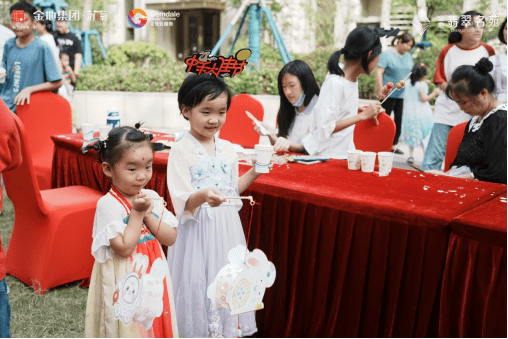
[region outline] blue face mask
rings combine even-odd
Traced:
[[[302,106],[303,103],[305,99],[305,95],[306,94],[302,93],[297,101],[293,104],[291,104],[295,107],[299,107]]]

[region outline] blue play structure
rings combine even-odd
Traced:
[[[91,42],[89,37],[95,36],[104,59],[107,59],[107,55],[102,43],[99,32],[95,29],[83,31],[79,30],[79,28],[73,28],[71,20],[69,20],[69,28],[71,32],[80,38],[83,52],[82,66],[83,70],[87,65],[92,65],[93,63]],[[33,0],[33,6],[40,8],[46,17],[51,17],[53,30],[56,30],[55,19],[58,13],[66,10],[69,6],[67,3],[61,0]],[[54,15],[48,15],[48,13],[54,13]]]
[[[233,18],[225,31],[210,53],[212,55],[216,55],[220,47],[231,31],[242,13],[243,15],[229,53],[229,56],[233,54],[234,47],[246,18],[249,13],[249,48],[252,53],[248,60],[249,64],[254,64],[259,68],[261,37],[262,13],[264,13],[277,44],[280,53],[283,61],[285,64],[294,59],[286,48],[269,7],[266,7],[263,0],[244,0],[239,9]]]

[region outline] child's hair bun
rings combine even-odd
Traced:
[[[474,69],[481,74],[485,75],[489,73],[493,69],[493,65],[491,61],[488,58],[484,57],[483,57],[475,64]]]
[[[140,128],[143,123],[139,122],[138,121],[135,125],[135,128],[138,129]]]

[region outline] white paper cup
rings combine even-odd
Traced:
[[[184,131],[178,131],[180,132],[176,132],[174,135],[174,140],[175,142],[180,140],[182,139],[184,135]]]
[[[86,141],[93,139],[94,129],[94,128],[93,124],[86,123],[81,125],[82,135],[83,133],[83,139]]]
[[[392,169],[393,161],[393,153],[391,152],[378,152],[379,170],[380,173],[390,173]]]
[[[361,155],[362,151],[358,150],[348,150],[347,153],[348,169],[351,170],[360,170],[361,168]]]
[[[99,126],[99,131],[100,135],[99,137],[101,141],[106,140],[108,137],[109,131],[111,131],[113,126],[111,125],[113,124],[109,124],[105,125]]]
[[[5,83],[6,79],[6,69],[2,67],[0,67],[0,84],[3,83]]]
[[[361,168],[362,172],[373,172],[374,170],[375,163],[376,157],[376,153],[374,152],[362,152],[361,155]]]
[[[272,155],[273,153],[273,146],[271,145],[262,145],[256,144],[258,145],[255,145],[256,156],[255,171],[258,173],[268,173]]]

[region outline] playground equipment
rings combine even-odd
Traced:
[[[242,27],[248,14],[250,15],[249,20],[249,49],[253,52],[249,59],[249,64],[254,64],[259,68],[261,37],[261,33],[262,13],[264,13],[276,42],[283,61],[285,64],[293,60],[291,54],[287,51],[270,9],[266,5],[264,0],[244,0],[222,36],[211,51],[211,55],[215,55],[233,28],[242,13],[243,15],[229,53],[229,55],[232,55],[235,44],[239,36]]]
[[[88,65],[92,65],[93,63],[91,42],[90,40],[91,36],[95,36],[104,59],[107,59],[107,55],[101,40],[99,32],[95,29],[82,31],[78,28],[74,28],[72,25],[72,20],[69,20],[69,28],[71,32],[80,38],[83,52],[82,65],[83,70]],[[33,0],[33,6],[40,8],[43,13],[45,18],[49,18],[52,23],[52,29],[55,30],[55,21],[59,13],[66,10],[69,6],[69,4],[61,0]]]

